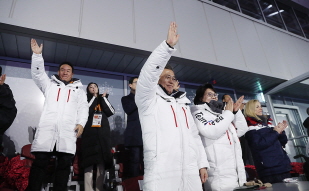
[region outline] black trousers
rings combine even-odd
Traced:
[[[29,182],[27,190],[32,191],[41,191],[41,188],[45,177],[47,172],[47,167],[51,158],[51,156],[55,156],[57,157],[57,161],[55,171],[55,178],[53,186],[53,190],[56,191],[66,191],[67,189],[67,184],[70,172],[70,167],[72,163],[73,154],[59,152],[53,151],[55,152],[33,152],[34,156],[35,154],[35,159],[31,167],[29,178]]]
[[[130,177],[134,177],[139,176],[144,174],[143,168],[144,170],[143,155],[143,147],[141,146],[130,146],[126,148],[129,149],[129,169],[128,176]]]

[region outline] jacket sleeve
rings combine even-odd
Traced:
[[[122,96],[121,103],[122,101],[122,106],[126,114],[129,115],[131,114],[138,109],[136,104],[134,100],[130,99],[125,96],[123,98]]]
[[[191,114],[188,116],[190,122],[190,126],[192,134],[193,137],[196,143],[196,145],[198,149],[199,153],[198,162],[198,167],[199,169],[204,168],[208,168],[210,167],[208,161],[206,153],[200,137],[199,132],[193,118]]]
[[[86,94],[82,88],[80,88],[78,99],[78,101],[77,120],[76,124],[79,124],[85,127],[85,125],[88,119],[89,107],[87,100],[87,98]]]
[[[242,110],[238,110],[236,114],[235,113],[233,123],[236,129],[237,135],[239,137],[243,136],[248,130],[248,126],[245,118],[242,112],[240,111]]]
[[[135,100],[137,105],[140,112],[146,112],[152,107],[150,106],[154,106],[153,102],[156,95],[156,89],[159,79],[160,76],[172,54],[176,49],[169,48],[165,41],[163,41],[151,54],[149,57],[141,70],[138,80],[137,84]]]
[[[108,118],[109,117],[113,115],[114,113],[115,115],[115,111],[113,107],[109,101],[106,97],[100,97],[103,99],[100,99],[101,101],[102,110],[105,114]]]
[[[45,71],[44,65],[44,61],[42,55],[43,54],[37,54],[33,53],[32,58],[31,70],[32,78],[33,79],[35,83],[44,94],[47,86],[48,87],[51,82]]]
[[[285,131],[284,131],[280,134],[279,134],[278,138],[282,146],[285,147],[286,143],[287,145],[288,139],[286,135]]]
[[[263,150],[263,149],[267,148],[272,145],[277,141],[278,141],[278,137],[279,135],[277,131],[271,130],[269,133],[261,135],[259,132],[259,130],[249,130],[245,135],[246,140],[247,140],[249,145],[259,150]]]
[[[216,140],[218,139],[228,130],[229,126],[234,118],[234,114],[230,111],[225,110],[222,114],[217,117],[213,120],[212,119],[214,118],[213,114],[209,113],[209,112],[198,109],[193,112],[193,117],[194,119],[200,134],[205,137],[209,139]]]

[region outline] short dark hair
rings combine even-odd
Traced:
[[[196,95],[194,99],[194,104],[197,105],[201,100],[202,97],[203,99],[204,94],[207,89],[212,89],[216,94],[216,91],[212,85],[207,83],[205,84],[204,84],[198,87],[198,89],[196,91]]]
[[[167,64],[164,69],[168,69],[173,71],[173,67],[169,64]]]
[[[62,62],[58,67],[58,71],[60,71],[61,66],[64,65],[69,65],[72,69],[72,73],[74,73],[74,69],[73,65],[69,62]]]
[[[222,101],[226,98],[224,97],[230,94],[224,94],[221,99],[222,99]]]
[[[138,76],[133,76],[135,77],[131,77],[128,82],[130,83],[128,84],[132,84],[134,80],[134,79],[138,79]]]

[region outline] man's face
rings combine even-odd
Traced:
[[[227,102],[231,99],[230,95],[225,95],[223,101],[223,102]]]
[[[73,76],[73,74],[71,66],[70,66],[66,64],[65,64],[61,66],[58,72],[59,77],[62,81],[66,81],[67,82],[71,81],[71,80]]]
[[[176,80],[175,75],[173,71],[168,69],[164,69],[160,76],[159,82],[158,82],[161,86],[165,88],[169,95],[170,94],[173,92],[174,87],[174,83],[176,83],[177,79]]]
[[[136,85],[137,85],[138,78],[135,78],[132,83],[133,84],[129,84],[130,89],[133,91],[137,90],[136,89]]]

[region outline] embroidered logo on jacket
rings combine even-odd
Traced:
[[[207,121],[203,116],[203,113],[201,112],[197,113],[196,112],[195,116],[197,119],[205,125],[209,124],[210,125],[215,125],[215,123],[218,123],[224,119],[222,116],[218,116],[215,120],[211,120]]]

